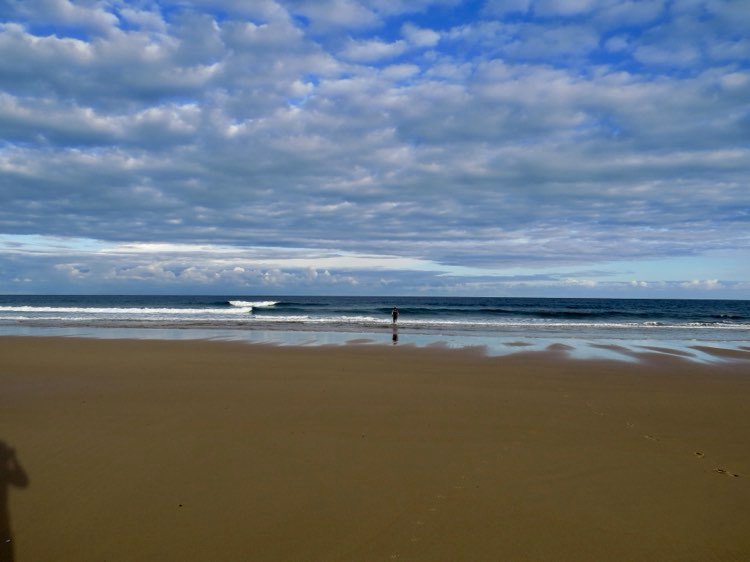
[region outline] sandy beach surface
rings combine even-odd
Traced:
[[[3,336],[0,341],[0,525],[3,535],[1,562],[174,560],[335,561],[655,560],[750,561],[750,353],[713,351],[718,361],[706,365],[660,349],[645,349],[638,363],[568,360],[563,349],[490,358],[465,350],[354,345],[339,347],[271,347],[228,342],[131,341]]]

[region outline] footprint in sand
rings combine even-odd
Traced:
[[[725,470],[727,469],[720,468],[716,468],[715,467],[714,472],[724,475],[734,477],[738,477],[741,475]]]

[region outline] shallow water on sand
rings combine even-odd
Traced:
[[[563,337],[538,333],[488,334],[477,333],[465,334],[445,334],[423,333],[401,326],[388,329],[356,332],[320,330],[257,330],[178,328],[122,328],[82,326],[76,327],[0,326],[0,335],[83,337],[107,339],[145,339],[234,341],[277,346],[322,346],[365,345],[429,347],[449,349],[473,349],[490,356],[503,356],[520,353],[537,352],[550,352],[572,359],[605,359],[632,362],[659,356],[678,358],[705,363],[712,363],[741,359],[750,360],[750,342],[743,338],[729,339],[707,339],[665,338],[635,339],[629,334],[604,333]]]

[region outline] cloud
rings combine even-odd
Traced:
[[[589,12],[594,8],[596,4],[595,0],[534,0],[534,9],[536,14],[541,16],[558,15],[566,16],[577,15],[584,13]]]
[[[486,15],[493,17],[501,17],[515,13],[525,13],[529,11],[532,4],[532,0],[487,0],[484,5],[483,10]]]
[[[440,34],[430,29],[420,28],[410,23],[407,23],[402,26],[401,31],[405,39],[411,44],[418,47],[433,47],[437,45],[440,40]]]
[[[81,30],[98,35],[108,33],[118,25],[118,17],[99,2],[86,6],[70,0],[29,0],[24,2],[16,1],[7,2],[3,9],[7,11],[11,17],[19,18],[30,23],[45,26],[51,21],[55,22],[56,26],[69,30]]]
[[[12,239],[0,239],[0,271],[3,275],[5,292],[22,292],[29,287],[60,292],[120,291],[134,285],[152,292],[162,292],[174,289],[184,292],[262,294],[300,293],[313,294],[330,291],[346,294],[361,294],[362,290],[391,294],[419,293],[484,294],[491,293],[590,296],[624,296],[636,289],[638,295],[656,297],[680,294],[699,296],[709,291],[715,296],[742,289],[741,283],[712,280],[682,280],[619,281],[613,272],[580,269],[545,273],[514,272],[505,268],[489,273],[481,268],[452,268],[433,262],[404,259],[398,256],[354,254],[343,252],[313,252],[303,248],[291,249],[163,243],[153,244],[108,244],[82,239],[65,239],[30,237],[16,237]]]
[[[293,12],[304,16],[310,20],[316,29],[324,30],[334,28],[357,29],[375,27],[380,23],[380,18],[374,10],[363,3],[355,0],[303,0],[291,3]]]
[[[120,17],[128,26],[142,30],[162,34],[167,33],[167,24],[161,14],[158,10],[142,10],[137,8],[124,6],[119,12]]]
[[[703,280],[699,279],[695,279],[690,281],[681,283],[683,287],[692,289],[713,290],[719,289],[722,287],[720,281],[717,279],[707,279]]]
[[[712,2],[699,9],[681,3],[571,2],[488,3],[478,14],[454,2],[226,2],[160,5],[56,2],[53,10],[72,10],[59,25],[39,3],[6,3],[0,39],[0,234],[89,240],[121,248],[119,255],[93,253],[91,246],[53,268],[53,256],[8,249],[3,279],[27,280],[40,270],[61,283],[72,275],[86,282],[191,284],[277,282],[301,289],[316,279],[309,267],[375,292],[386,287],[439,290],[615,290],[614,281],[574,271],[629,260],[669,260],[747,248],[749,74],[741,18],[730,3]],[[222,264],[211,262],[196,248],[301,250],[295,260],[244,263],[222,249]],[[615,289],[659,291],[654,277],[633,271]],[[670,278],[664,291],[698,291],[687,274]],[[545,278],[499,280],[500,273],[516,267]],[[724,291],[742,290],[741,278],[714,275]],[[191,249],[180,253],[143,250],[160,244]]]
[[[361,41],[350,40],[341,53],[344,58],[351,61],[360,62],[374,62],[386,58],[393,58],[398,56],[406,50],[407,44],[401,40],[389,43],[376,39]]]

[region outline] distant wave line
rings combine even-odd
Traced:
[[[246,313],[253,308],[249,306],[244,308],[176,308],[144,307],[70,307],[0,306],[0,313],[5,312],[40,313],[72,313],[95,314],[120,314],[125,315],[129,314],[138,315],[172,314],[177,315],[200,314],[218,314],[218,315]]]

